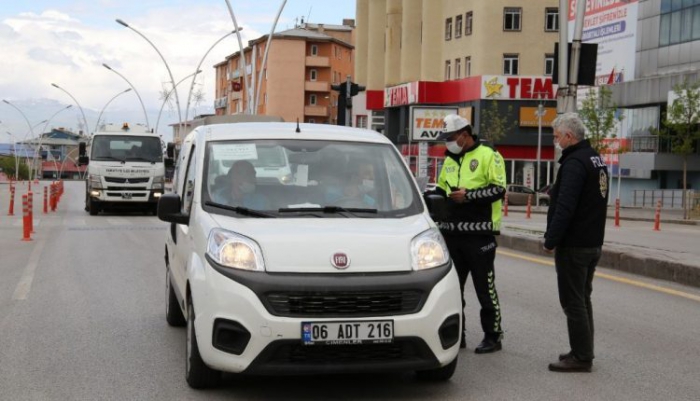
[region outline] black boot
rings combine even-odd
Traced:
[[[501,345],[500,335],[496,336],[486,335],[480,344],[476,347],[475,352],[477,354],[493,353],[502,349],[502,343]]]
[[[591,372],[592,368],[592,361],[584,361],[580,360],[573,355],[569,355],[569,356],[554,363],[550,363],[548,367],[550,371],[557,372]]]

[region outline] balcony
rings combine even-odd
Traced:
[[[227,78],[229,81],[232,80],[239,78],[241,76],[239,68],[234,70],[229,72],[228,71]]]
[[[307,56],[305,61],[307,67],[330,67],[330,62],[328,57],[312,56]]]
[[[329,107],[327,106],[305,106],[304,109],[304,114],[305,116],[316,117],[328,117],[330,113]]]
[[[226,107],[227,100],[226,97],[221,97],[223,98],[219,98],[215,99],[215,103],[214,105],[215,109],[224,108]]]
[[[305,84],[305,91],[316,92],[329,92],[330,90],[330,83],[327,81],[306,81]]]

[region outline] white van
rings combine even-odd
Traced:
[[[187,326],[186,380],[191,387],[200,388],[216,384],[222,371],[265,375],[397,371],[416,371],[419,377],[436,380],[449,380],[456,368],[461,330],[461,298],[458,279],[445,244],[401,155],[387,138],[373,131],[317,124],[269,123],[234,123],[198,127],[184,139],[177,164],[173,192],[162,195],[158,205],[158,218],[171,224],[165,244],[167,321],[174,326]],[[270,180],[266,168],[286,170]]]

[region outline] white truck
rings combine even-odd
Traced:
[[[172,159],[164,158],[161,138],[140,125],[129,126],[128,122],[121,125],[107,124],[94,134],[86,144],[81,143],[79,163],[83,165],[87,164],[86,179],[85,210],[96,216],[101,210],[114,209],[121,206],[138,208],[156,214],[158,200],[164,191],[164,181],[165,167],[172,164]]]

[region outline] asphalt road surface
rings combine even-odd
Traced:
[[[467,287],[468,350],[461,350],[458,370],[448,383],[422,383],[409,374],[295,377],[257,377],[226,375],[221,387],[205,391],[190,390],[184,380],[185,330],[167,326],[164,315],[164,273],[163,252],[166,224],[149,215],[134,214],[89,216],[83,209],[83,183],[69,182],[58,212],[35,216],[35,233],[31,242],[22,242],[19,216],[6,217],[6,187],[0,187],[0,361],[0,400],[331,400],[697,400],[700,393],[700,290],[600,269],[594,284],[593,299],[596,323],[596,357],[592,374],[562,374],[547,372],[547,365],[561,352],[568,351],[565,320],[558,303],[555,276],[551,260],[500,248],[497,258],[497,286],[503,309],[505,335],[503,351],[488,355],[475,355],[472,350],[481,339],[476,298],[470,283]]]

